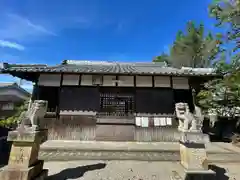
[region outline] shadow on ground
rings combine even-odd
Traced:
[[[209,169],[210,169],[216,172],[216,180],[229,180],[229,178],[226,174],[225,176],[226,170],[225,169],[218,166],[211,164],[213,165],[209,165]]]
[[[46,180],[59,180],[76,179],[82,177],[84,174],[85,173],[89,171],[92,171],[105,168],[106,164],[104,163],[100,163],[96,164],[90,165],[75,167],[77,168],[69,168],[62,171],[56,174],[49,176],[48,177]]]

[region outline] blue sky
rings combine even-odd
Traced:
[[[178,30],[184,30],[187,22],[192,20],[198,23],[203,22],[207,30],[215,31],[213,20],[208,17],[207,7],[212,0],[123,0],[119,1],[115,0],[0,0],[0,61],[12,63],[33,63],[56,64],[65,59],[94,60],[129,61],[151,61],[153,57],[160,54],[161,52],[168,51],[168,48],[172,43]],[[16,80],[8,76],[0,75],[0,81],[9,81]]]

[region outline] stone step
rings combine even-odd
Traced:
[[[44,150],[40,152],[40,157],[38,158],[48,161],[78,160],[130,160],[151,161],[178,161],[179,159],[179,155],[178,153],[169,151],[170,152],[156,152],[126,151],[119,151],[105,150],[99,151],[101,150],[95,151],[82,151],[66,150],[48,151],[50,150],[44,151]]]
[[[179,143],[167,143],[163,142],[155,143],[147,143],[125,142],[92,142],[70,141],[49,141],[41,146],[41,149],[39,154],[39,158],[48,161],[54,161],[77,160],[128,160],[151,161],[180,161]],[[214,144],[212,143],[207,145],[207,150],[208,158],[210,162],[240,162],[240,154],[237,149],[233,149],[231,145],[219,144]]]
[[[57,161],[84,160],[126,160],[149,161],[178,161],[180,160],[180,156],[179,151],[130,151],[98,150],[93,150],[95,151],[87,150],[72,150],[74,149],[69,150],[65,149],[65,150],[62,149],[58,150],[54,149],[50,150],[50,149],[46,150],[42,149],[39,154],[39,159],[41,159],[47,161]],[[208,156],[209,162],[240,162],[240,156],[239,154],[231,153],[208,153]]]

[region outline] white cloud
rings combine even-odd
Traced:
[[[45,27],[39,24],[37,24],[31,21],[30,19],[26,18],[23,17],[16,14],[7,14],[7,16],[13,20],[19,22],[17,23],[21,23],[24,26],[32,29],[33,30],[38,32],[41,33],[49,35],[56,35],[55,33],[49,30]]]
[[[25,47],[24,46],[17,43],[3,40],[0,40],[0,46],[3,47],[11,48],[16,49],[21,51],[25,49]]]
[[[44,36],[56,36],[56,34],[55,33],[44,26],[25,17],[15,14],[2,14],[0,17],[1,22],[0,27],[0,39],[2,39],[14,41],[27,41]]]

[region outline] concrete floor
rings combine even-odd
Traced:
[[[172,171],[182,172],[183,170],[180,164],[175,162],[161,162],[127,161],[71,161],[67,162],[45,162],[45,168],[49,169],[49,175],[48,180],[71,180],[69,179],[82,180],[143,180],[170,180],[170,176],[172,173]],[[240,164],[236,163],[225,163],[219,164],[220,163],[212,165],[212,169],[217,172],[217,180],[240,180]]]
[[[71,179],[82,180],[80,179],[89,180],[169,180],[172,173],[172,171],[183,172],[183,168],[178,161],[173,162],[167,161],[149,161],[117,160],[106,161],[96,160],[78,160],[74,161],[53,161],[45,162],[45,168],[49,169],[49,176],[48,180],[64,180]],[[65,143],[69,145],[67,149],[105,149],[119,149],[144,150],[153,150],[151,149],[160,150],[174,150],[179,151],[179,143],[140,143],[126,142],[122,143],[104,142],[70,142],[52,141],[47,143],[46,143],[44,148],[66,148]],[[228,143],[211,143],[206,145],[208,153],[216,153],[217,157],[223,160],[221,162],[213,161],[210,167],[218,174],[216,180],[240,180],[240,161],[233,162],[229,160],[228,164],[224,161],[230,158],[226,156],[232,155],[232,158],[239,156],[240,152],[240,149]]]

